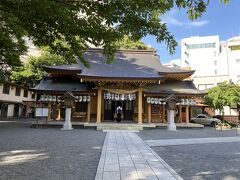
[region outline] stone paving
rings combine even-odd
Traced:
[[[102,149],[106,133],[99,131],[88,129],[75,129],[71,131],[63,131],[58,128],[29,128],[30,124],[23,119],[16,120],[16,122],[0,121],[0,180],[91,180],[95,179],[96,172]]]
[[[240,142],[240,136],[235,136],[237,137],[224,137],[206,138],[196,138],[182,139],[178,139],[160,140],[146,140],[145,143],[150,146],[152,147],[157,146],[167,146],[182,145],[197,144],[214,143],[221,143]]]
[[[182,178],[162,159],[148,146],[139,138],[137,134],[132,132],[114,132],[112,131],[107,133],[104,143],[100,160],[98,166],[97,174],[96,175],[95,180],[126,180],[149,179],[153,180],[157,179],[166,180],[182,180]]]

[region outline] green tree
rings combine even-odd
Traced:
[[[214,109],[218,109],[223,116],[224,116],[224,106],[230,106],[234,104],[238,104],[240,101],[240,88],[238,85],[232,84],[225,82],[223,82],[217,86],[210,89],[208,93],[204,98],[205,103]]]
[[[114,58],[114,52],[116,49],[115,42],[120,39],[125,35],[131,36],[131,38],[137,40],[149,34],[156,37],[158,42],[166,42],[169,52],[173,54],[177,43],[173,36],[168,30],[166,25],[162,20],[162,15],[169,11],[174,7],[180,8],[186,8],[189,19],[195,19],[201,16],[205,11],[209,0],[158,0],[154,1],[144,0],[117,0],[113,1],[107,0],[96,1],[84,0],[0,0],[0,63],[10,67],[21,65],[19,57],[27,51],[23,37],[27,37],[31,39],[35,45],[39,47],[44,46],[49,46],[52,52],[60,55],[69,63],[74,62],[77,55],[87,66],[87,62],[83,59],[82,55],[86,51],[90,44],[103,47],[105,53],[111,62]],[[228,0],[223,1],[228,3]]]
[[[143,50],[147,50],[154,49],[150,47],[145,44],[141,41],[138,41],[130,39],[128,36],[124,36],[124,38],[121,38],[123,39],[117,41],[116,44],[117,49],[130,49]]]
[[[47,75],[43,68],[44,64],[46,66],[61,65],[66,64],[64,58],[58,55],[47,53],[49,52],[43,52],[41,56],[38,57],[32,56],[29,57],[27,63],[22,67],[17,68],[16,70],[12,71],[10,79],[14,83],[26,86],[31,87],[35,86],[43,77]]]

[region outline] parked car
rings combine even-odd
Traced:
[[[214,118],[204,114],[198,114],[200,115],[196,115],[198,116],[190,119],[192,120],[189,122],[194,123],[205,125],[211,125],[212,127],[216,127],[216,125],[220,125],[221,124],[221,120],[220,120],[216,118]]]

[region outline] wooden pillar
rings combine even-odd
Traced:
[[[57,104],[57,120],[60,120],[61,118],[61,108],[60,104]]]
[[[148,103],[148,123],[151,123],[151,105],[152,104]]]
[[[90,118],[91,108],[91,102],[89,100],[87,110],[87,122],[90,122]]]
[[[179,108],[179,114],[178,119],[179,117],[178,122],[181,123],[182,123],[182,105],[180,103]]]
[[[187,105],[186,108],[186,123],[189,123],[189,105]]]
[[[48,103],[48,115],[47,120],[49,121],[51,118],[51,103]]]
[[[100,88],[98,88],[98,92],[97,103],[97,117],[96,121],[97,123],[101,123],[101,111],[102,107],[101,109],[102,103],[102,89]]]
[[[142,124],[142,88],[139,88],[138,95],[138,124]]]
[[[165,105],[163,105],[163,120],[162,118],[163,123],[166,123],[165,112]]]

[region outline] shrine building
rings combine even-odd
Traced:
[[[61,97],[67,92],[71,93],[75,98],[75,102],[71,108],[71,121],[90,122],[96,123],[109,122],[116,122],[117,114],[117,108],[120,107],[121,111],[120,122],[135,123],[141,124],[144,123],[166,123],[169,115],[169,108],[167,105],[167,101],[170,96],[175,98],[174,119],[175,123],[189,123],[191,116],[201,113],[202,109],[198,104],[205,93],[196,89],[190,78],[194,71],[188,70],[169,68],[162,65],[159,57],[154,50],[120,50],[115,53],[115,61],[111,64],[107,64],[107,59],[103,54],[103,49],[89,49],[84,55],[85,60],[89,63],[89,68],[85,67],[80,61],[76,64],[57,66],[44,66],[45,71],[49,74],[33,89],[37,93],[36,108],[36,114],[49,117],[47,119],[60,120],[64,120],[65,107]]]

